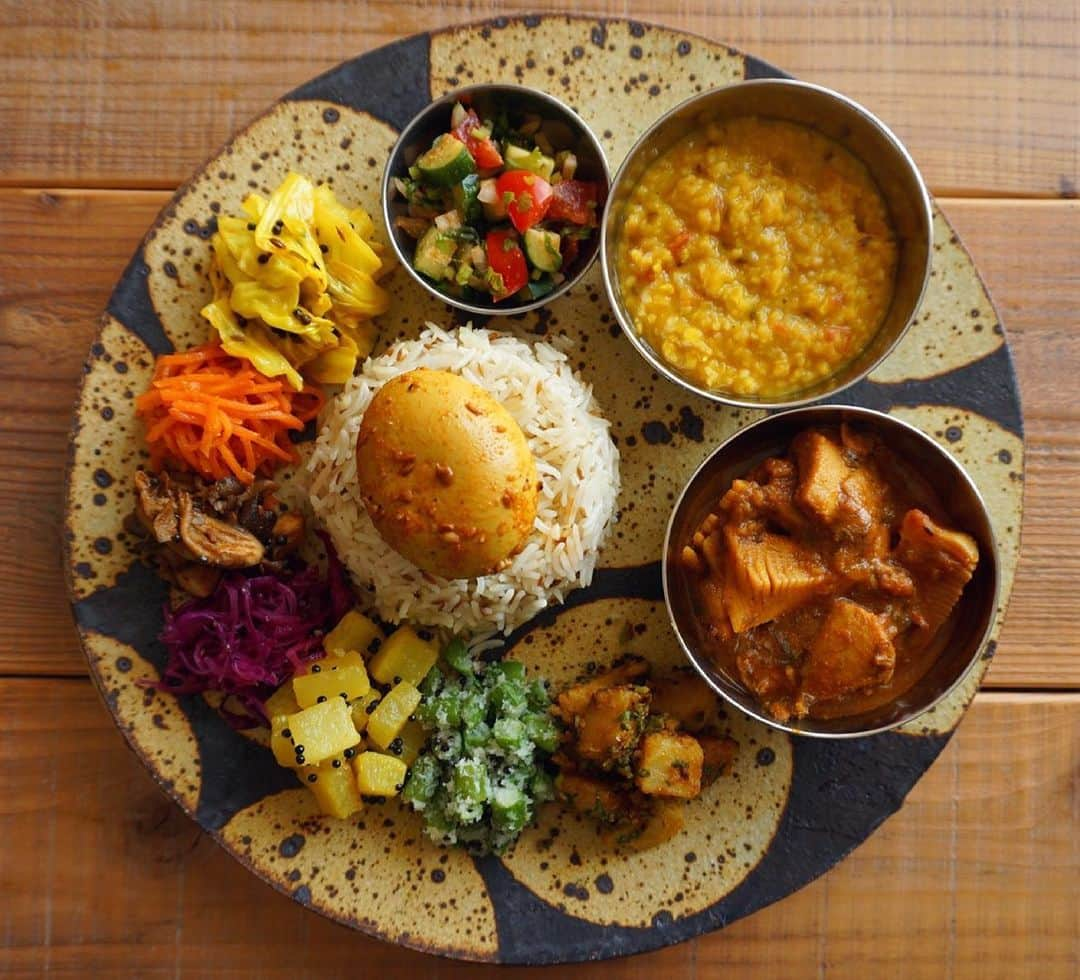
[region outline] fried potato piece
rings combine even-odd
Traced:
[[[626,766],[641,738],[650,703],[649,688],[624,685],[599,690],[592,697],[586,709],[575,718],[576,740],[575,751],[579,758],[597,765],[606,770]]]
[[[676,836],[685,826],[685,804],[683,800],[673,799],[655,798],[650,806],[628,823],[617,824],[604,835],[614,846],[635,851],[642,851],[656,846]]]
[[[702,787],[710,785],[728,770],[738,752],[739,744],[733,738],[707,734],[701,734],[696,736],[703,753]]]
[[[556,712],[567,724],[571,724],[574,718],[583,712],[596,692],[605,688],[635,683],[647,677],[650,670],[649,663],[640,657],[628,656],[615,664],[609,669],[593,677],[562,692],[556,700]]]
[[[555,780],[555,788],[557,797],[577,811],[583,814],[606,823],[613,823],[623,818],[630,809],[627,794],[614,785],[602,779],[584,775],[570,768],[562,768]]]
[[[703,749],[697,739],[687,734],[660,731],[647,734],[642,738],[640,753],[636,768],[635,781],[639,790],[646,795],[690,799],[700,795],[704,757]]]

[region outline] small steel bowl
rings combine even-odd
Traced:
[[[976,486],[960,464],[926,434],[897,418],[869,409],[844,406],[811,406],[774,414],[745,427],[713,451],[692,476],[675,504],[666,533],[662,562],[663,589],[670,621],[681,647],[701,676],[730,704],[767,725],[789,733],[826,738],[858,737],[896,728],[930,709],[954,690],[982,654],[994,621],[998,602],[999,563],[990,516]],[[925,477],[939,496],[954,526],[975,537],[980,554],[976,571],[964,590],[953,618],[952,634],[938,659],[914,686],[891,702],[857,715],[832,719],[805,718],[785,724],[771,717],[744,686],[705,655],[700,623],[695,614],[691,582],[679,559],[680,550],[734,479],[743,476],[766,457],[784,453],[795,435],[811,426],[834,426],[848,422],[879,434],[893,451]]]
[[[910,325],[921,302],[930,274],[933,228],[930,198],[918,169],[899,139],[869,111],[842,95],[822,87],[792,80],[764,79],[733,84],[696,95],[670,110],[639,138],[616,173],[604,213],[601,246],[601,262],[607,295],[625,335],[656,371],[685,388],[707,398],[730,405],[755,408],[787,408],[805,404],[837,393],[864,378],[894,349]],[[780,119],[811,127],[841,144],[866,166],[886,202],[899,247],[898,264],[891,305],[873,339],[853,360],[819,383],[780,397],[739,396],[724,390],[704,388],[682,376],[637,332],[625,307],[615,262],[623,209],[646,169],[683,136],[712,121],[747,116]]]
[[[544,119],[564,123],[574,137],[566,148],[573,150],[578,160],[576,178],[600,182],[605,198],[610,186],[610,174],[602,147],[590,129],[575,112],[555,97],[536,89],[510,84],[478,84],[457,89],[435,100],[414,117],[401,133],[390,155],[383,176],[381,189],[383,216],[389,238],[398,259],[415,281],[438,299],[460,310],[483,316],[518,314],[537,309],[561,296],[581,280],[599,253],[600,230],[596,230],[569,269],[565,281],[547,295],[529,302],[508,299],[501,302],[468,302],[445,294],[412,267],[416,242],[395,225],[395,218],[406,213],[403,201],[393,191],[392,178],[406,175],[409,166],[430,147],[436,136],[450,130],[450,115],[455,102],[465,100],[483,117],[496,102],[508,103],[516,110],[539,115]]]

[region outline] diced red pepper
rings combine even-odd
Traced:
[[[525,257],[514,233],[508,230],[493,230],[486,235],[486,247],[489,265],[492,271],[502,278],[502,290],[493,294],[493,299],[497,302],[510,297],[528,283],[528,270]]]
[[[481,127],[482,123],[474,110],[470,109],[466,114],[464,119],[454,130],[454,135],[465,144],[479,169],[489,169],[502,166],[504,161],[495,143],[489,138],[478,138],[472,134],[474,130]]]
[[[500,175],[496,184],[496,192],[501,200],[505,201],[509,218],[517,230],[523,233],[544,218],[552,201],[552,186],[545,180],[529,172],[521,170],[511,170]]]
[[[566,180],[552,186],[552,199],[547,216],[551,221],[565,221],[580,225],[594,225],[598,222],[599,197],[599,185],[595,182],[588,181]]]

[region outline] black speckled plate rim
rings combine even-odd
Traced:
[[[891,733],[842,742],[793,737],[793,779],[784,812],[764,857],[739,885],[713,906],[690,916],[676,917],[671,910],[659,910],[648,928],[595,924],[556,910],[514,879],[498,858],[475,861],[494,906],[498,941],[497,962],[533,965],[590,961],[651,951],[718,929],[800,889],[834,866],[900,807],[908,792],[947,744],[952,732],[919,736]],[[299,784],[270,761],[267,752],[234,733],[199,697],[178,699],[199,743],[202,776],[198,807],[188,807],[141,749],[128,726],[120,725],[124,739],[164,792],[234,858],[279,891],[336,922],[392,942],[393,937],[310,904],[309,896],[261,873],[249,859],[227,844],[220,830],[235,813],[269,794]],[[422,86],[402,79],[428,79],[430,41],[435,34],[468,28],[502,29],[516,23],[535,28],[544,19],[560,18],[593,24],[593,42],[603,45],[609,23],[673,30],[650,22],[563,14],[501,16],[404,38],[344,62],[286,95],[278,102],[326,100],[364,111],[400,130],[431,98]],[[1008,342],[991,354],[958,370],[965,373],[958,386],[956,370],[930,379],[881,384],[865,381],[847,392],[842,400],[877,408],[938,402],[976,410],[1022,438],[1024,424]],[[160,670],[165,652],[157,639],[165,589],[153,573],[136,563],[112,585],[76,602],[69,537],[62,542],[68,588],[79,633],[92,630],[131,644]],[[149,298],[143,239],[110,297],[105,312],[134,333],[157,355],[173,350]],[[599,570],[591,588],[574,594],[567,608],[613,595],[650,597],[659,595],[659,564]],[[793,76],[727,45],[728,53],[743,58],[745,79]],[[402,945],[451,958],[473,958],[469,951],[429,947],[412,937]],[[147,232],[147,238],[188,192],[194,176],[179,188]],[[99,674],[91,665],[90,675],[110,711],[115,708]],[[73,415],[73,433],[78,431],[84,373]],[[234,141],[230,139],[194,172],[197,176]],[[70,442],[65,483],[69,487],[75,447]],[[678,32],[714,47],[724,45],[698,34]],[[535,625],[526,624],[507,644],[511,647]]]

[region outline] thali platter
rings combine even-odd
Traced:
[[[346,925],[419,950],[470,960],[536,964],[598,959],[652,950],[723,926],[795,891],[832,867],[894,812],[945,745],[988,668],[1012,583],[1019,547],[1024,448],[1020,401],[1004,329],[976,269],[943,213],[935,209],[933,268],[919,316],[899,347],[871,376],[836,400],[889,412],[932,435],[963,463],[984,496],[995,528],[1002,585],[997,621],[984,657],[949,698],[902,731],[840,742],[788,737],[730,710],[723,722],[740,747],[730,777],[715,784],[690,807],[686,831],[655,849],[627,855],[600,848],[587,823],[551,805],[502,858],[439,848],[422,835],[420,817],[392,802],[348,822],[320,819],[291,771],[278,767],[265,747],[232,729],[200,696],[173,697],[145,685],[160,676],[166,653],[158,640],[168,588],[136,557],[124,521],[132,509],[131,475],[145,460],[133,399],[148,386],[155,356],[207,340],[199,309],[209,300],[209,243],[218,215],[235,213],[249,191],[267,194],[293,169],[330,184],[343,201],[378,215],[382,168],[401,128],[433,98],[466,84],[508,81],[548,91],[571,106],[598,135],[613,171],[641,131],[663,112],[705,88],[784,73],[728,46],[655,26],[619,20],[532,16],[497,20],[407,38],[354,59],[291,92],[239,133],[180,188],[154,224],[115,288],[89,354],[72,432],[66,506],[66,559],[74,612],[92,675],[126,739],[163,789],[237,860],[294,900]],[[571,360],[610,420],[621,458],[620,517],[591,585],[512,633],[506,650],[559,685],[628,651],[665,666],[683,661],[666,619],[658,561],[672,502],[709,451],[763,412],[731,408],[689,395],[652,372],[626,341],[608,307],[595,265],[578,287],[538,312],[479,323],[529,340],[564,338]],[[402,268],[384,281],[393,298],[380,320],[379,351],[395,339],[414,337],[428,320],[448,327],[469,320],[416,287]]]

